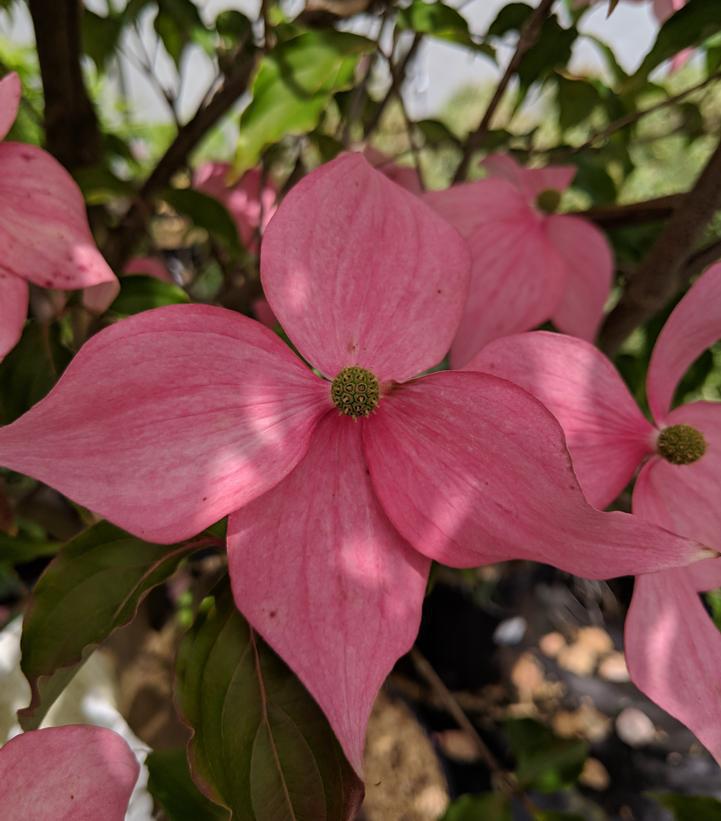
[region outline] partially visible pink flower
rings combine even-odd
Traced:
[[[82,298],[83,307],[96,314],[102,314],[109,308],[120,292],[120,282],[115,278],[112,282],[105,282],[85,289]],[[157,257],[149,257],[135,257],[128,262],[123,271],[123,276],[143,275],[150,276],[162,281],[172,283],[173,279],[170,272],[162,260]]]
[[[551,410],[562,425],[578,478],[589,500],[601,509],[612,501],[639,470],[633,493],[633,514],[709,544],[721,545],[721,402],[694,402],[671,409],[673,395],[685,371],[705,349],[721,337],[721,262],[706,270],[672,312],[656,342],[647,376],[647,398],[655,423],[646,421],[613,365],[595,347],[575,338],[540,332],[509,337],[489,344],[467,367],[509,379],[534,394]],[[650,698],[689,727],[721,764],[721,635],[699,600],[698,592],[721,586],[721,559],[715,559],[690,567],[638,577],[626,625],[626,653],[631,678]]]
[[[464,365],[488,342],[498,337],[530,329],[550,319],[562,331],[590,340],[594,338],[601,321],[613,274],[612,252],[602,232],[589,222],[580,218],[554,213],[562,192],[570,185],[575,173],[573,166],[550,166],[539,169],[525,169],[509,156],[495,155],[486,159],[484,164],[490,175],[489,179],[455,185],[448,189],[425,193],[424,199],[458,229],[468,242],[472,258],[472,273],[469,297],[459,329],[451,350],[451,362],[455,368]]]
[[[521,557],[548,562],[588,578],[635,573],[682,565],[710,554],[699,545],[623,513],[599,513],[586,502],[572,469],[560,426],[548,411],[524,390],[490,375],[442,371],[416,378],[443,358],[460,322],[469,278],[469,254],[459,234],[420,200],[372,169],[359,154],[346,154],[311,173],[289,192],[266,231],[261,254],[261,277],[268,303],[303,359],[260,323],[222,308],[181,304],[142,313],[101,331],[82,347],[49,395],[13,424],[0,429],[0,464],[37,478],[142,538],[167,543],[187,538],[228,514],[229,569],[236,605],[298,675],[325,712],[352,765],[360,774],[367,718],[382,681],[416,636],[431,558],[458,568]]]
[[[89,228],[82,194],[66,170],[50,155],[36,146],[2,141],[0,151],[0,360],[19,340],[26,317],[28,305],[28,281],[47,288],[72,290],[103,282],[113,282],[115,277],[96,247]],[[15,119],[21,95],[21,86],[17,74],[12,73],[0,80],[0,141],[4,138]]]
[[[123,821],[132,791],[139,774],[138,762],[125,741],[111,730],[90,725],[66,725],[27,732],[13,738],[0,749],[0,817],[12,821]]]
[[[408,165],[400,165],[372,146],[366,146],[363,153],[368,162],[387,177],[402,187],[414,194],[421,195],[424,190],[416,168]]]
[[[277,191],[271,180],[263,177],[262,171],[258,168],[247,171],[234,183],[229,182],[234,171],[229,163],[209,162],[197,168],[193,178],[193,186],[198,190],[220,201],[228,210],[236,225],[240,239],[245,248],[254,253],[258,251],[258,236],[265,228],[276,209]]]

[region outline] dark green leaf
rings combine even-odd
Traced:
[[[186,292],[176,284],[162,281],[152,276],[134,275],[120,278],[121,289],[119,294],[110,307],[108,311],[121,316],[127,316],[162,306],[189,302],[189,298]]]
[[[185,47],[191,42],[195,42],[212,51],[212,42],[199,14],[198,10],[192,0],[158,0],[158,11],[154,23],[155,29],[167,52],[178,67]]]
[[[447,144],[458,145],[460,141],[456,135],[441,121],[434,119],[426,119],[415,122],[415,126],[424,136],[426,143],[433,146]]]
[[[666,794],[653,794],[654,798],[667,809],[672,812],[675,821],[721,821],[721,803],[718,799],[711,797],[668,793]]]
[[[621,82],[627,79],[628,75],[621,66],[610,46],[598,38],[591,34],[585,33],[584,36],[596,45],[604,59],[607,67],[616,82]]]
[[[586,821],[585,817],[575,813],[569,813],[557,811],[538,811],[533,814],[534,821]]]
[[[499,12],[497,16],[488,29],[488,36],[502,37],[512,31],[519,32],[533,11],[532,7],[525,3],[515,2],[504,6]]]
[[[475,795],[463,795],[449,806],[441,821],[481,821],[485,819],[489,821],[512,821],[513,815],[510,801],[508,797],[500,793],[488,793]]]
[[[81,31],[83,50],[93,61],[98,71],[104,71],[109,60],[114,55],[123,26],[123,16],[118,14],[112,14],[106,17],[101,16],[86,8],[83,10]]]
[[[617,192],[616,184],[606,169],[604,159],[593,154],[583,154],[575,158],[578,170],[573,182],[573,186],[588,193],[594,203],[601,204],[616,202]]]
[[[188,766],[186,750],[182,749],[154,750],[145,760],[149,772],[148,789],[155,801],[161,805],[169,821],[218,821],[229,818],[228,812],[207,799],[197,788],[192,780]]]
[[[74,177],[80,188],[86,201],[90,205],[104,204],[115,200],[119,197],[129,197],[135,193],[134,187],[128,182],[117,177],[105,166],[89,166],[78,169],[74,172]]]
[[[517,71],[521,87],[521,99],[532,84],[542,82],[555,68],[565,66],[570,59],[573,45],[577,37],[577,30],[573,27],[566,29],[559,24],[555,16],[551,16],[545,21],[539,37],[535,43],[526,53],[522,59]]]
[[[13,537],[0,533],[0,562],[7,563],[12,565],[30,561],[38,557],[51,556],[58,552],[61,546],[59,542],[38,541],[22,538]]]
[[[543,792],[551,792],[573,784],[580,774],[588,754],[588,744],[581,740],[558,738],[545,726],[531,719],[507,720],[505,727],[511,749],[517,760],[516,774],[522,787],[533,789]]]
[[[20,341],[0,363],[0,424],[9,424],[45,396],[55,383],[71,358],[71,353],[60,343],[60,331],[57,323],[49,326],[30,321],[26,326]]]
[[[242,41],[252,36],[252,25],[248,17],[236,10],[227,10],[218,14],[215,21],[215,29],[222,38],[235,43]]]
[[[559,122],[562,132],[581,123],[589,117],[601,100],[601,96],[596,88],[591,82],[580,79],[574,79],[559,75],[557,79],[558,87]]]
[[[489,45],[475,43],[471,36],[466,19],[455,9],[440,2],[425,2],[425,0],[412,0],[410,5],[400,10],[397,19],[397,27],[401,30],[409,30],[479,50],[495,58],[495,53]]]
[[[687,4],[671,16],[663,25],[659,31],[655,43],[644,59],[640,67],[631,79],[631,84],[635,87],[642,85],[653,69],[686,48],[700,45],[707,39],[721,31],[721,17],[718,4],[707,0],[690,0]]]
[[[36,729],[49,708],[95,646],[117,628],[130,621],[143,597],[150,589],[166,580],[177,568],[179,564],[196,546],[191,543],[170,546],[145,543],[104,521],[88,529],[66,544],[46,569],[35,586],[31,605],[24,619],[21,642],[22,658],[21,667],[32,689],[32,703],[18,714],[24,729]]]
[[[292,673],[247,624],[234,605],[230,591],[224,586],[181,644],[178,660],[177,696],[183,714],[195,733],[189,747],[192,776],[211,798],[229,808],[238,821],[340,821],[353,818],[362,796],[362,786],[346,761],[321,711]]]
[[[252,100],[241,116],[237,156],[237,165],[240,170],[254,166],[265,148],[287,136],[307,133],[315,128],[333,93],[351,86],[356,66],[361,55],[374,50],[374,44],[365,38],[349,33],[330,30],[320,30],[305,33],[279,44],[263,58],[252,88]]]
[[[221,241],[232,253],[238,253],[241,247],[237,229],[235,223],[224,205],[214,198],[194,189],[167,189],[163,195],[163,199],[179,213],[185,215],[198,227],[205,229],[212,237]]]

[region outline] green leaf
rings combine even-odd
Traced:
[[[522,100],[525,94],[532,84],[542,82],[555,68],[565,66],[570,59],[573,45],[577,37],[576,27],[563,28],[558,22],[555,16],[551,16],[544,23],[539,38],[523,57],[518,68],[518,75],[521,87],[520,99]]]
[[[101,16],[84,7],[81,23],[81,34],[83,50],[93,61],[98,71],[105,71],[108,62],[114,55],[124,23],[123,16],[119,14],[111,14],[106,17]]]
[[[685,6],[673,14],[663,25],[659,31],[655,43],[630,81],[632,87],[639,87],[648,77],[652,70],[684,49],[700,45],[707,39],[721,31],[721,16],[718,4],[707,0],[690,0]]]
[[[190,301],[186,292],[176,284],[163,281],[151,276],[135,275],[120,278],[121,288],[120,292],[109,308],[110,312],[122,316],[128,316],[157,307],[168,305],[186,303]]]
[[[202,22],[197,8],[191,0],[158,0],[158,11],[154,23],[154,27],[166,50],[178,68],[184,49],[189,43],[194,42],[211,51],[213,46],[210,34]]]
[[[558,88],[559,124],[563,132],[581,123],[588,118],[601,101],[601,96],[595,86],[590,81],[569,78],[559,74],[557,78]]]
[[[21,667],[31,686],[32,696],[30,705],[19,713],[21,725],[27,730],[38,726],[49,708],[96,645],[117,628],[131,620],[146,593],[167,579],[190,552],[197,548],[197,544],[156,545],[144,542],[105,522],[93,526],[66,543],[41,576],[34,589],[31,605],[24,619],[21,643],[22,656]]]
[[[499,12],[497,16],[488,29],[488,36],[502,37],[512,31],[520,31],[530,16],[534,9],[525,3],[515,2],[504,6]]]
[[[432,145],[441,145],[446,144],[459,145],[460,141],[456,135],[440,120],[432,119],[424,119],[414,123],[415,126],[423,135],[427,144]]]
[[[506,734],[512,751],[517,761],[516,774],[522,787],[543,792],[552,792],[574,783],[580,774],[588,754],[588,744],[581,740],[558,738],[545,726],[531,719],[516,719],[507,721],[505,725]]]
[[[229,818],[227,811],[208,800],[197,788],[193,782],[189,770],[185,749],[153,750],[148,756],[145,762],[149,772],[148,789],[155,801],[161,805],[169,821],[218,821]]]
[[[26,326],[20,341],[0,363],[0,424],[9,424],[44,397],[53,386],[73,356],[60,342],[60,330],[57,323],[49,326],[30,321]]]
[[[441,821],[480,821],[484,819],[495,821],[512,821],[513,816],[510,798],[500,793],[487,793],[475,795],[463,795],[449,806]]]
[[[180,645],[176,691],[182,714],[195,732],[189,746],[190,768],[196,783],[209,797],[231,810],[233,818],[244,821],[341,821],[353,818],[362,797],[362,786],[345,759],[321,711],[289,669],[252,630],[235,607],[229,589],[225,585]]]
[[[376,47],[370,40],[353,34],[331,30],[320,30],[305,33],[279,44],[263,58],[253,84],[251,101],[241,116],[236,165],[240,171],[254,166],[265,148],[286,136],[304,134],[314,129],[334,93],[352,86],[355,69],[359,58]]]
[[[655,799],[673,814],[675,821],[721,821],[721,803],[718,799],[711,797],[668,793],[666,794],[651,794]]]
[[[119,197],[130,197],[136,192],[132,184],[119,178],[107,167],[100,165],[81,168],[75,170],[73,175],[81,190],[86,201],[90,205],[106,204],[115,200]]]
[[[236,225],[226,207],[215,198],[191,188],[183,189],[167,189],[161,197],[178,212],[189,218],[197,227],[205,229],[212,237],[219,240],[233,253],[240,253],[241,246]]]
[[[0,533],[0,561],[12,565],[27,562],[40,557],[50,556],[56,554],[62,545],[58,542],[38,541],[28,539],[13,537]]]
[[[469,47],[487,54],[495,59],[495,52],[489,45],[476,43],[472,37],[466,20],[457,10],[439,2],[425,2],[425,0],[412,0],[411,4],[398,12],[397,27],[401,30],[409,30]]]

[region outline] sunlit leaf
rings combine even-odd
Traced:
[[[486,44],[480,44],[475,42],[472,37],[466,19],[455,9],[440,2],[427,2],[423,0],[413,0],[410,5],[400,10],[397,19],[397,27],[402,30],[410,30],[415,32],[462,45],[485,53],[495,59],[495,51]]]

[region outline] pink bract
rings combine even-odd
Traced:
[[[721,402],[692,402],[671,410],[673,396],[682,376],[699,355],[721,336],[721,263],[708,268],[678,304],[661,331],[653,351],[647,377],[647,395],[655,425],[644,418],[613,365],[597,349],[582,340],[541,332],[514,336],[492,342],[468,365],[469,369],[493,374],[510,380],[536,395],[554,414],[563,427],[579,482],[592,503],[601,508],[611,502],[638,472],[633,494],[634,515],[718,548],[721,541]],[[718,697],[718,682],[721,677],[721,636],[699,600],[697,592],[721,586],[721,558],[637,579],[626,628],[627,659],[632,679],[649,697],[688,726],[721,763],[721,702]],[[705,452],[690,464],[672,464],[656,452],[658,433],[674,425],[687,425],[704,435]]]
[[[138,762],[125,741],[111,730],[94,726],[69,725],[26,732],[13,738],[0,749],[0,812],[3,818],[37,821],[123,821],[139,771]]]
[[[611,284],[613,269],[612,253],[604,235],[592,224],[580,218],[543,212],[539,206],[547,192],[559,194],[571,184],[575,170],[568,166],[551,166],[540,169],[524,169],[509,156],[495,154],[483,161],[490,178],[424,194],[424,200],[453,224],[466,239],[471,250],[472,266],[470,293],[459,329],[451,350],[451,361],[455,368],[465,365],[485,344],[498,337],[530,329],[550,319],[562,331],[590,340],[594,338],[600,324]]]
[[[71,290],[115,280],[114,275],[95,246],[88,224],[82,194],[66,170],[49,154],[35,146],[3,141],[0,145],[0,245],[3,250],[0,259],[0,359],[19,341],[27,312],[28,300],[28,281],[44,287]],[[20,80],[13,72],[0,80],[0,140],[4,137],[15,119],[21,95]]]
[[[220,201],[228,210],[236,225],[241,242],[250,251],[254,253],[258,251],[258,238],[267,225],[276,210],[277,191],[271,180],[265,179],[260,169],[250,169],[236,181],[232,183],[233,169],[229,163],[208,162],[198,168],[193,177],[193,186],[200,191]]]
[[[448,372],[415,378],[443,358],[460,322],[469,276],[468,250],[458,233],[419,199],[376,172],[359,154],[345,154],[310,174],[290,191],[269,225],[261,249],[261,275],[270,308],[313,371],[272,332],[256,321],[220,308],[190,304],[160,308],[117,323],[86,342],[49,395],[13,424],[0,430],[0,463],[45,482],[141,537],[164,543],[185,539],[228,514],[229,566],[236,604],[254,627],[289,663],[324,710],[352,765],[360,772],[366,721],[379,687],[398,657],[410,647],[418,628],[430,557],[458,567],[519,557],[545,561],[594,578],[680,566],[710,554],[700,544],[622,513],[602,514],[587,504],[574,474],[558,422],[533,396],[508,382],[483,374]],[[380,405],[370,416],[340,415],[331,398],[331,380],[352,366],[372,372],[379,381]]]

